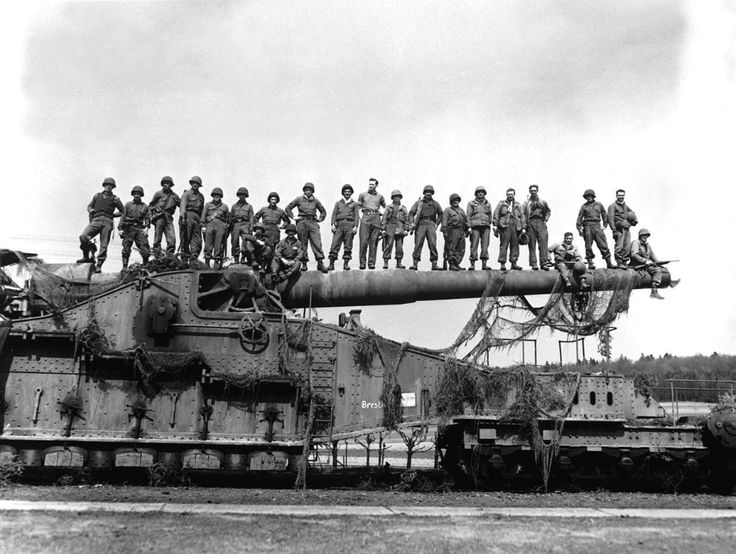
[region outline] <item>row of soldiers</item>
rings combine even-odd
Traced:
[[[281,209],[279,193],[273,192],[266,197],[268,204],[256,212],[248,201],[249,193],[244,186],[237,190],[238,201],[229,207],[222,202],[223,192],[218,186],[212,189],[209,203],[199,191],[203,179],[194,175],[189,181],[190,188],[180,196],[173,191],[174,180],[166,175],[149,203],[143,203],[144,190],[138,185],[131,190],[133,200],[124,205],[112,192],[116,185],[114,178],[103,179],[103,192],[95,194],[88,207],[90,222],[80,236],[81,261],[94,261],[93,237],[100,234],[100,246],[95,267],[98,272],[106,259],[114,218],[120,214],[119,231],[123,240],[123,267],[127,266],[133,243],[138,248],[145,264],[151,253],[146,232],[150,225],[154,228],[153,253],[157,257],[163,253],[161,240],[166,239],[166,253],[176,252],[175,213],[179,209],[180,253],[186,259],[197,259],[204,243],[204,262],[220,267],[224,260],[228,235],[231,243],[231,257],[235,262],[253,263],[259,240],[275,251],[280,243],[280,231],[295,221],[299,268],[306,271],[308,259],[307,247],[311,246],[319,271],[332,271],[342,249],[343,269],[349,270],[354,238],[358,233],[360,269],[375,269],[379,242],[383,238],[383,267],[388,269],[391,258],[395,258],[397,268],[403,268],[404,236],[414,233],[413,263],[410,268],[416,270],[426,241],[433,270],[440,270],[436,231],[440,229],[445,239],[444,260],[451,270],[460,270],[466,247],[466,239],[470,237],[470,271],[480,259],[483,269],[490,269],[488,252],[491,231],[500,241],[498,261],[503,271],[509,261],[513,270],[519,270],[520,245],[529,245],[529,265],[534,270],[549,270],[554,264],[548,244],[547,223],[551,214],[549,203],[539,197],[539,185],[530,185],[528,198],[523,204],[517,201],[514,188],[507,189],[505,198],[493,209],[483,186],[477,187],[465,211],[460,206],[461,197],[457,194],[450,195],[450,206],[444,210],[434,198],[434,187],[424,186],[422,197],[408,210],[402,203],[403,196],[400,190],[392,191],[389,202],[377,191],[378,179],[370,178],[366,191],[353,200],[354,189],[348,183],[341,188],[342,198],[334,205],[330,221],[333,238],[328,255],[329,265],[325,266],[319,224],[327,218],[327,211],[314,194],[315,186],[308,182],[303,187],[303,194]],[[597,245],[608,267],[626,268],[631,255],[631,227],[637,225],[636,214],[625,204],[625,190],[616,191],[616,201],[607,208],[595,200],[595,192],[589,188],[583,195],[585,199],[577,219],[577,230],[584,239],[588,268],[595,268],[593,244]],[[612,228],[616,265],[612,263],[604,231],[607,226]]]

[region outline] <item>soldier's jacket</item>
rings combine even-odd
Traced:
[[[203,209],[205,202],[203,194],[197,190],[189,189],[183,193],[180,204],[180,215],[183,215],[187,212],[193,212],[200,216]]]
[[[227,223],[229,210],[227,205],[220,201],[219,203],[209,202],[205,205],[202,212],[201,219],[205,224],[217,219]]]
[[[246,202],[242,203],[239,201],[232,205],[229,215],[229,223],[246,222],[252,227],[254,220],[254,211],[252,206]]]
[[[125,204],[121,219],[118,228],[122,230],[126,227],[144,227],[150,223],[149,218],[149,206],[143,202],[130,201]]]
[[[285,208],[287,215],[291,216],[291,210],[297,206],[298,218],[303,218],[316,219],[318,211],[320,215],[318,220],[322,221],[326,218],[327,214],[326,210],[320,201],[314,196],[307,198],[306,196],[302,195],[291,201]]]
[[[554,255],[554,263],[569,262],[577,262],[583,260],[579,253],[576,246],[571,243],[569,247],[564,242],[560,243],[555,243],[547,249]]]
[[[490,227],[493,215],[492,205],[485,197],[482,202],[475,199],[471,200],[468,204],[467,209],[467,215],[470,228],[471,227]]]
[[[648,261],[655,262],[659,261],[648,242],[645,246],[640,240],[633,240],[631,245],[630,258],[630,265],[636,266],[645,264]]]
[[[359,204],[351,199],[347,203],[343,197],[335,203],[331,216],[331,224],[334,225],[339,221],[350,221],[357,225],[360,215],[360,208]]]
[[[442,229],[444,230],[452,228],[458,229],[467,230],[468,226],[468,220],[463,208],[450,206],[444,210],[442,220]]]
[[[612,230],[618,230],[627,229],[634,226],[638,223],[635,213],[625,203],[621,204],[615,202],[608,206],[607,217],[608,223]]]
[[[526,222],[522,205],[514,200],[512,204],[508,200],[504,199],[497,206],[493,214],[492,225],[503,228],[507,228],[513,220],[517,231],[520,231],[526,228]]]
[[[590,203],[587,202],[582,205],[579,212],[576,224],[577,228],[581,230],[585,223],[589,223],[598,224],[602,223],[605,228],[608,224],[608,220],[606,211],[604,207],[600,202],[595,201]]]
[[[407,225],[409,217],[408,211],[406,207],[400,203],[390,203],[384,212],[382,219],[381,226],[384,230],[390,224],[393,228],[393,235],[403,235],[407,230],[408,232]]]
[[[443,211],[438,201],[431,199],[427,201],[423,196],[420,199],[416,201],[409,212],[409,219],[415,228],[420,220],[429,220],[435,223],[441,219]]]
[[[154,208],[154,211],[159,211],[171,215],[172,216],[181,202],[181,198],[177,194],[172,191],[166,193],[161,189],[155,192],[149,204],[150,208]]]
[[[118,197],[112,193],[108,194],[104,191],[95,194],[88,205],[88,211],[92,217],[103,216],[112,219],[116,208],[122,213],[124,209],[124,206]]]
[[[278,258],[289,260],[295,260],[303,257],[304,249],[302,243],[295,237],[288,236],[281,240],[276,247],[275,254]]]
[[[381,207],[385,207],[386,205],[385,199],[382,194],[376,192],[372,194],[366,191],[359,194],[357,202],[361,208],[373,212],[379,212]]]
[[[543,219],[545,222],[548,221],[551,214],[551,210],[547,202],[539,198],[534,200],[530,198],[523,204],[524,211],[527,223],[532,218]]]
[[[278,226],[282,221],[285,225],[291,222],[290,218],[282,208],[278,207],[273,208],[268,204],[257,211],[254,217],[254,222],[262,221],[265,226]]]

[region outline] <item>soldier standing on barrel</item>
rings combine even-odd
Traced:
[[[272,191],[267,198],[267,205],[256,212],[254,219],[255,222],[262,221],[267,239],[273,248],[277,246],[280,240],[280,225],[288,225],[291,221],[289,217],[284,210],[277,205],[280,200],[278,193]]]
[[[221,188],[215,186],[211,193],[212,201],[205,204],[201,217],[201,220],[205,234],[205,244],[204,251],[205,263],[209,268],[213,256],[215,260],[214,269],[221,269],[223,260],[222,261],[223,244],[226,239],[226,233],[229,210],[227,205],[222,202],[223,193]]]
[[[595,200],[595,192],[591,189],[587,189],[583,195],[586,201],[581,207],[577,219],[577,228],[580,235],[584,238],[586,258],[587,259],[588,269],[596,269],[593,260],[595,256],[592,247],[593,242],[595,242],[609,269],[615,268],[611,261],[611,257],[604,231],[608,224],[608,219],[606,211],[603,205]],[[601,228],[601,221],[603,225]]]
[[[413,265],[409,268],[412,270],[418,270],[418,264],[421,258],[421,254],[425,238],[427,241],[430,254],[430,260],[432,265],[431,270],[441,270],[440,266],[437,265],[438,257],[436,234],[436,229],[441,221],[443,210],[438,202],[433,199],[434,189],[432,185],[426,185],[423,190],[423,195],[412,207],[409,213],[409,220],[411,223],[411,230],[415,232],[415,247],[413,253]]]
[[[245,256],[243,251],[241,256],[241,247],[246,235],[250,235],[254,220],[254,211],[252,205],[245,201],[249,195],[248,189],[244,187],[240,187],[237,192],[238,201],[232,205],[229,216],[228,228],[230,229],[231,237],[231,253],[234,263],[245,263]]]
[[[468,221],[465,212],[459,205],[461,198],[458,194],[453,193],[449,198],[450,206],[444,210],[442,220],[442,231],[444,235],[446,252],[450,271],[457,271],[465,269],[459,266],[465,253],[465,240],[468,234]]]
[[[488,251],[493,213],[491,204],[486,198],[487,190],[482,186],[478,186],[475,190],[475,198],[468,203],[466,215],[471,229],[470,260],[469,270],[475,270],[475,263],[478,258],[478,248],[480,243],[480,257],[483,270],[491,270],[487,263],[489,256],[489,251]]]
[[[360,222],[359,235],[359,247],[360,269],[366,269],[366,257],[368,264],[368,269],[375,269],[375,265],[377,253],[377,245],[380,237],[381,223],[381,208],[387,206],[383,195],[377,192],[378,180],[374,178],[370,178],[368,185],[368,190],[359,194],[357,202],[362,210],[362,217]]]
[[[173,221],[173,215],[181,202],[180,197],[172,191],[173,184],[173,179],[169,176],[164,176],[161,180],[161,189],[155,192],[149,205],[151,217],[151,222],[154,227],[153,253],[155,257],[160,257],[162,253],[161,247],[162,237],[165,236],[167,245],[166,250],[167,254],[173,255],[176,250],[176,238]]]
[[[519,247],[521,236],[526,233],[526,224],[522,206],[515,199],[515,189],[507,188],[506,198],[497,205],[492,220],[494,236],[500,237],[500,249],[498,259],[501,271],[506,271],[507,254],[510,261],[512,270],[519,270],[523,269],[517,263],[520,253]]]
[[[353,188],[350,184],[344,184],[341,190],[343,198],[337,201],[333,209],[331,217],[331,229],[333,233],[333,237],[329,254],[329,263],[328,270],[334,270],[341,246],[343,247],[343,270],[350,270],[349,263],[350,262],[354,236],[356,231],[360,216],[360,209],[358,203],[352,200]]]
[[[310,243],[317,263],[317,270],[327,274],[327,267],[323,265],[324,255],[322,248],[319,224],[326,218],[327,213],[323,205],[314,195],[314,184],[308,181],[303,187],[303,195],[296,198],[285,207],[286,214],[291,218],[292,214],[291,210],[297,206],[298,214],[296,227],[300,241],[303,247],[302,272],[307,270],[308,255],[307,248]]]
[[[145,191],[139,186],[134,186],[131,191],[133,200],[125,204],[124,208],[118,228],[122,242],[122,264],[124,269],[128,267],[131,248],[134,242],[141,255],[143,264],[148,262],[150,254],[147,231],[150,226],[149,211],[149,206],[141,201]]]
[[[551,212],[550,208],[547,202],[539,198],[538,193],[539,188],[537,184],[533,184],[528,187],[530,195],[524,205],[524,210],[527,227],[529,255],[529,263],[532,270],[537,270],[541,269],[546,271],[550,268],[548,245],[548,232],[547,225]],[[537,262],[537,246],[539,255],[539,262]]]
[[[625,202],[625,191],[619,188],[616,192],[616,201],[609,205],[607,212],[608,223],[613,233],[614,244],[614,255],[619,269],[627,269],[631,248],[631,237],[630,228],[636,226],[638,222],[636,215],[628,206]]]
[[[195,175],[189,181],[190,189],[184,192],[181,198],[180,207],[180,219],[179,217],[181,250],[184,260],[196,260],[202,248],[201,223],[201,215],[205,204],[204,197],[199,191],[202,181],[200,177]]]
[[[95,262],[94,254],[95,246],[90,240],[97,235],[100,234],[100,247],[94,271],[97,273],[101,272],[101,268],[107,257],[107,250],[113,229],[113,219],[121,214],[125,208],[119,198],[112,193],[116,185],[114,178],[108,177],[103,180],[103,192],[95,194],[87,207],[89,218],[89,223],[80,235],[80,247],[84,256],[77,263]],[[114,212],[117,208],[118,213]]]
[[[401,202],[403,196],[400,190],[394,190],[391,194],[392,203],[387,206],[382,218],[383,244],[383,256],[384,262],[383,269],[388,269],[392,251],[395,246],[396,269],[406,269],[402,264],[404,254],[403,247],[403,241],[408,232],[409,223],[408,218],[408,210]]]

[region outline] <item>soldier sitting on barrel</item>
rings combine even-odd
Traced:
[[[291,223],[286,226],[285,230],[287,237],[279,242],[276,248],[274,258],[272,262],[272,272],[277,278],[277,282],[282,282],[288,280],[291,276],[296,274],[300,271],[302,264],[301,259],[303,258],[304,246],[297,237],[297,228],[295,224]]]
[[[122,264],[124,269],[128,267],[132,244],[135,243],[141,255],[143,264],[148,262],[150,254],[150,250],[147,231],[150,226],[149,211],[149,206],[141,201],[144,194],[144,189],[140,186],[134,186],[131,191],[133,200],[125,204],[124,208],[118,228],[122,241]]]
[[[243,256],[244,262],[251,266],[256,271],[270,271],[274,255],[274,251],[265,235],[265,226],[260,222],[253,225],[253,234],[247,234],[243,236],[244,246],[243,244],[244,251]]]
[[[649,274],[652,278],[650,298],[663,299],[665,298],[659,294],[658,289],[660,287],[662,278],[662,270],[661,266],[667,262],[659,261],[648,242],[650,234],[646,228],[641,228],[638,233],[638,240],[632,241],[630,253],[630,262],[631,266],[642,274]],[[674,279],[670,281],[670,287],[674,288],[681,281],[678,279]]]
[[[582,261],[582,258],[577,248],[573,244],[574,233],[570,232],[566,232],[562,243],[557,243],[550,246],[548,251],[554,255],[554,263],[567,287],[572,286],[571,277],[571,268],[574,268],[576,273],[582,273],[580,283],[582,290],[588,287],[584,276],[585,266]]]

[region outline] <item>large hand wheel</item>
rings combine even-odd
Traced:
[[[269,327],[261,313],[245,313],[240,321],[239,332],[241,346],[247,353],[256,354],[262,352],[267,348],[270,341]]]

